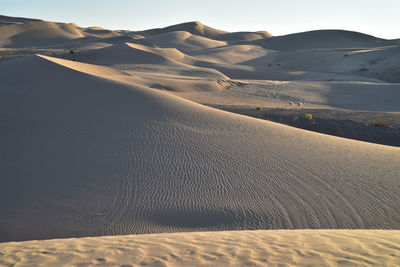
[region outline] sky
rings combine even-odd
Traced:
[[[227,31],[267,31],[275,35],[281,35],[312,30],[327,29],[341,29],[357,31],[388,39],[400,38],[400,19],[398,15],[400,11],[400,0],[282,0],[278,1],[262,0],[247,0],[243,1],[233,0],[137,0],[70,0],[66,1],[50,0],[0,0],[0,15],[27,17],[59,22],[73,22],[83,27],[98,26],[109,29],[140,30],[163,27],[190,21],[199,21],[208,26]]]

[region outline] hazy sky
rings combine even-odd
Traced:
[[[255,31],[264,30],[276,35],[319,29],[342,29],[358,31],[384,38],[400,38],[400,0],[282,0],[278,1],[256,0],[239,1],[235,0],[142,0],[138,1],[132,0],[65,0],[61,1],[53,0],[0,0],[0,14],[5,15],[38,18],[46,20],[64,22],[73,22],[81,26],[99,26],[110,29],[140,30],[158,27],[162,27],[184,22],[197,20],[208,26],[228,31]]]

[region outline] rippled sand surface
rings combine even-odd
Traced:
[[[205,232],[160,234],[62,239],[35,241],[0,243],[0,264],[14,266],[52,266],[56,265],[91,266],[266,266],[290,265],[303,266],[309,265],[320,266],[398,266],[400,262],[400,231],[380,230],[274,230],[272,231],[251,231]]]

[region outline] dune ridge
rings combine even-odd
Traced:
[[[156,35],[170,32],[174,32],[185,31],[195,35],[210,37],[221,35],[227,33],[224,31],[218,30],[202,24],[202,23],[198,21],[194,21],[192,22],[188,22],[170,26],[162,28],[143,31],[143,33],[151,35]]]

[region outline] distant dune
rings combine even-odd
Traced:
[[[233,42],[242,42],[251,41],[268,38],[274,36],[268,32],[264,31],[262,32],[239,32],[231,33],[221,34],[213,38],[219,40]]]
[[[193,21],[195,22],[189,22],[170,26],[163,28],[157,29],[153,29],[144,31],[142,32],[149,35],[153,35],[164,34],[170,32],[172,32],[185,31],[198,36],[211,37],[212,37],[227,33],[224,31],[218,30],[207,26],[198,21]]]
[[[398,232],[400,224],[400,149],[395,137],[400,135],[399,41],[380,39],[364,34],[339,30],[306,32],[283,36],[273,36],[267,32],[228,33],[194,22],[143,31],[112,31],[96,27],[82,28],[76,25],[0,16],[0,37],[0,242],[96,236],[205,231],[245,230],[240,232],[200,233],[78,239],[0,244],[0,264],[13,264],[17,258],[23,262],[79,264],[126,264],[124,260],[132,261],[127,252],[137,253],[136,263],[186,265],[191,259],[195,265],[209,264],[317,264],[323,258],[326,264],[398,264]],[[264,120],[269,113],[285,114],[287,123],[319,126],[319,133]],[[387,229],[379,231],[250,231],[272,229]],[[106,246],[129,247],[116,258]],[[203,241],[216,239],[218,252],[214,255]],[[72,262],[67,246],[83,247]],[[323,134],[325,130],[344,137],[372,141],[367,142]],[[372,139],[358,137],[357,131],[372,135]],[[86,251],[99,242],[102,248]],[[221,109],[249,115],[260,119],[228,112]],[[183,244],[194,249],[185,253]],[[27,259],[31,252],[38,256]],[[161,251],[158,242],[166,245]]]
[[[0,15],[0,22],[2,25],[13,24],[19,24],[36,21],[43,21],[39,19],[26,18],[12,17],[8,16]]]
[[[333,48],[337,49],[342,48],[348,48],[371,47],[379,46],[389,41],[369,35],[355,32],[340,30],[318,30],[316,31],[312,31],[292,34],[266,39],[262,45],[267,48],[279,50],[288,50],[311,49],[317,49],[315,48],[324,49]]]

